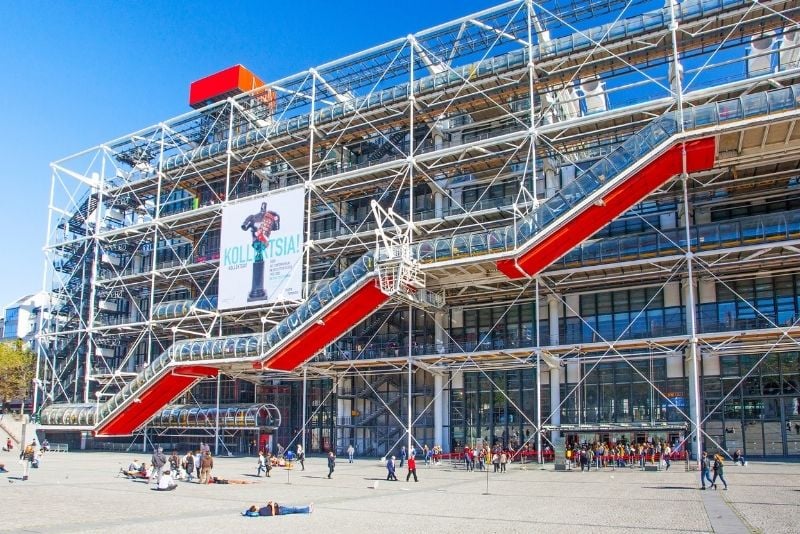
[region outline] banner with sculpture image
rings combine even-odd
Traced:
[[[302,292],[304,190],[301,186],[224,207],[222,215],[218,306],[221,310],[261,305],[279,301],[300,299]]]

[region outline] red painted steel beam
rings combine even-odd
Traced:
[[[607,192],[600,202],[589,206],[566,224],[557,229],[544,239],[520,255],[516,260],[510,259],[496,261],[497,268],[511,279],[517,279],[535,276],[599,230],[643,199],[668,180],[683,171],[683,143],[668,149],[636,173]],[[686,153],[687,173],[711,169],[715,161],[716,149],[715,137],[686,142]]]
[[[95,436],[124,436],[132,433],[187,388],[200,379],[218,375],[218,369],[202,366],[193,365],[176,367],[159,379],[138,396],[139,401],[130,403],[111,420],[102,427],[95,430]]]
[[[334,341],[368,316],[390,299],[387,295],[381,291],[376,280],[372,280],[357,290],[332,310],[322,317],[321,321],[311,325],[273,356],[257,365],[264,368],[276,370],[288,371],[292,370],[306,362],[326,346]]]

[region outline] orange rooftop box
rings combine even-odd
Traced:
[[[189,102],[191,107],[199,108],[214,102],[252,90],[265,85],[263,81],[242,65],[236,65],[191,83]],[[272,90],[267,90],[268,95],[272,95]],[[263,94],[260,99],[264,99]]]

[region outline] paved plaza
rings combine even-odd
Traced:
[[[750,463],[747,467],[725,466],[730,491],[698,491],[699,476],[676,462],[669,472],[643,472],[626,468],[617,470],[555,472],[551,466],[513,464],[506,474],[488,474],[482,473],[453,468],[448,462],[436,467],[419,466],[419,483],[405,482],[405,469],[397,471],[401,482],[385,482],[385,469],[375,460],[360,459],[352,464],[340,458],[333,478],[328,481],[325,458],[308,458],[305,471],[274,469],[271,478],[255,478],[255,458],[217,458],[213,475],[252,482],[247,485],[202,485],[182,482],[175,492],[151,491],[146,483],[117,477],[118,469],[135,458],[149,460],[149,454],[71,452],[46,454],[40,470],[32,470],[30,480],[22,482],[15,456],[3,452],[0,458],[12,471],[0,476],[0,497],[3,507],[0,532],[207,532],[260,532],[273,529],[294,532],[426,532],[449,533],[480,532],[688,532],[732,532],[797,533],[800,529],[800,464]],[[239,515],[249,504],[262,504],[269,499],[290,505],[315,504],[313,515],[247,518]]]

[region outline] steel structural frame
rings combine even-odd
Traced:
[[[223,313],[195,309],[184,317],[158,319],[152,312],[178,284],[203,299],[219,267],[212,260],[143,269],[134,273],[135,265],[103,267],[104,255],[120,250],[139,250],[174,249],[189,240],[194,256],[205,235],[217,228],[222,209],[254,175],[263,189],[274,190],[294,181],[307,187],[306,221],[309,238],[304,260],[306,296],[311,288],[312,254],[331,257],[330,270],[349,253],[368,248],[371,231],[367,217],[351,228],[340,206],[366,185],[366,197],[377,191],[396,192],[395,204],[402,190],[414,191],[415,177],[461,210],[457,217],[414,221],[414,194],[409,195],[409,219],[421,235],[451,235],[465,228],[489,228],[533,209],[548,194],[546,160],[578,161],[585,146],[624,138],[656,110],[681,109],[705,99],[757,90],[767,83],[788,83],[798,78],[796,69],[688,91],[675,76],[671,87],[653,73],[651,63],[664,69],[692,56],[694,49],[681,43],[718,31],[717,50],[740,47],[743,41],[733,31],[749,24],[772,28],[794,23],[798,10],[786,2],[757,2],[719,17],[718,24],[674,24],[639,43],[595,41],[592,55],[564,56],[562,71],[550,61],[539,65],[530,59],[516,74],[478,79],[462,78],[460,86],[428,94],[407,93],[407,98],[375,111],[355,109],[346,122],[315,124],[316,109],[350,101],[358,94],[373,95],[404,78],[415,88],[414,70],[458,74],[457,67],[518,48],[532,58],[534,46],[547,46],[546,24],[583,34],[577,13],[557,14],[546,2],[513,1],[268,84],[280,94],[276,114],[270,118],[249,95],[216,104],[53,163],[46,258],[47,269],[76,250],[80,258],[63,276],[45,272],[44,289],[57,286],[51,308],[68,304],[76,317],[57,315],[40,329],[41,378],[50,397],[102,395],[120,384],[134,350],[130,350],[115,368],[107,363],[95,340],[114,336],[146,346],[146,361],[177,338],[187,335],[208,336],[228,325],[262,326],[280,319],[298,303],[290,303]],[[595,75],[614,71],[613,64],[639,80],[623,80],[608,92],[624,93],[649,83],[664,96],[597,116],[558,117],[570,100],[559,100],[559,91],[582,79],[583,68]],[[485,213],[462,204],[439,184],[457,175],[465,166],[472,169],[484,197],[492,186],[510,179],[519,181],[518,194],[505,214]],[[392,132],[407,129],[408,147],[395,146],[399,157],[381,164],[326,174],[329,162],[359,135],[394,145]],[[438,138],[435,117],[450,116],[487,116],[472,123],[478,125],[504,122],[519,130],[449,147]],[[118,292],[148,300],[147,317],[117,324],[97,324],[110,315],[100,304],[102,296]],[[164,216],[164,195],[189,189],[212,198],[210,205]],[[312,222],[324,208],[332,212],[346,240],[312,239]],[[213,143],[226,144],[222,153],[177,170],[164,168],[170,156],[186,155]],[[499,363],[466,352],[455,370],[473,365],[478,370],[518,366],[535,367],[529,358],[510,357]],[[703,263],[701,254],[687,250],[665,272],[686,267],[689,287],[694,288],[694,264],[713,278],[717,265]],[[258,134],[262,129],[305,113],[310,117],[308,130],[287,136]],[[488,284],[515,298],[533,298],[539,311],[542,291],[530,292],[530,283],[510,283],[497,279]],[[409,356],[406,362],[383,362],[410,373],[413,366],[434,371],[449,358]],[[617,23],[635,3],[597,1],[593,7],[615,14]],[[69,222],[95,197],[98,209],[86,209],[82,234],[71,232]],[[689,189],[698,189],[703,177],[682,177],[684,209],[689,212]],[[255,141],[242,150],[232,145],[238,131],[256,130]],[[690,86],[699,82],[704,71],[722,67],[713,62],[715,49],[706,63],[691,71]],[[696,363],[699,343],[715,346],[691,329],[688,339]],[[499,100],[515,93],[528,100],[521,112]],[[76,348],[64,358],[51,346],[72,337]],[[89,295],[66,290],[74,277],[89,282]],[[367,373],[371,365],[354,360],[344,372]],[[560,277],[558,269],[534,281],[551,292],[548,281]],[[453,269],[466,280],[488,274],[486,269],[474,271]],[[793,333],[777,329],[778,340],[794,341]],[[100,374],[110,378],[97,389],[90,385]],[[307,369],[326,375],[325,364],[311,364]],[[410,408],[404,427],[410,442],[412,424]],[[433,150],[415,151],[415,142],[423,146],[432,140]],[[129,219],[115,228],[113,221],[120,212]],[[676,197],[675,187],[667,187],[659,195]],[[77,374],[80,368],[84,386],[79,394]],[[661,259],[640,262],[649,266],[668,261]],[[682,347],[686,338],[663,344]],[[191,231],[202,236],[193,241],[186,236]],[[222,176],[224,191],[213,188]],[[418,140],[415,128],[428,129]],[[784,248],[795,253],[794,243],[785,243]],[[101,373],[92,372],[98,363],[105,366]],[[756,256],[771,247],[754,248]],[[516,89],[527,81],[527,91]],[[611,85],[613,74],[603,79]]]

